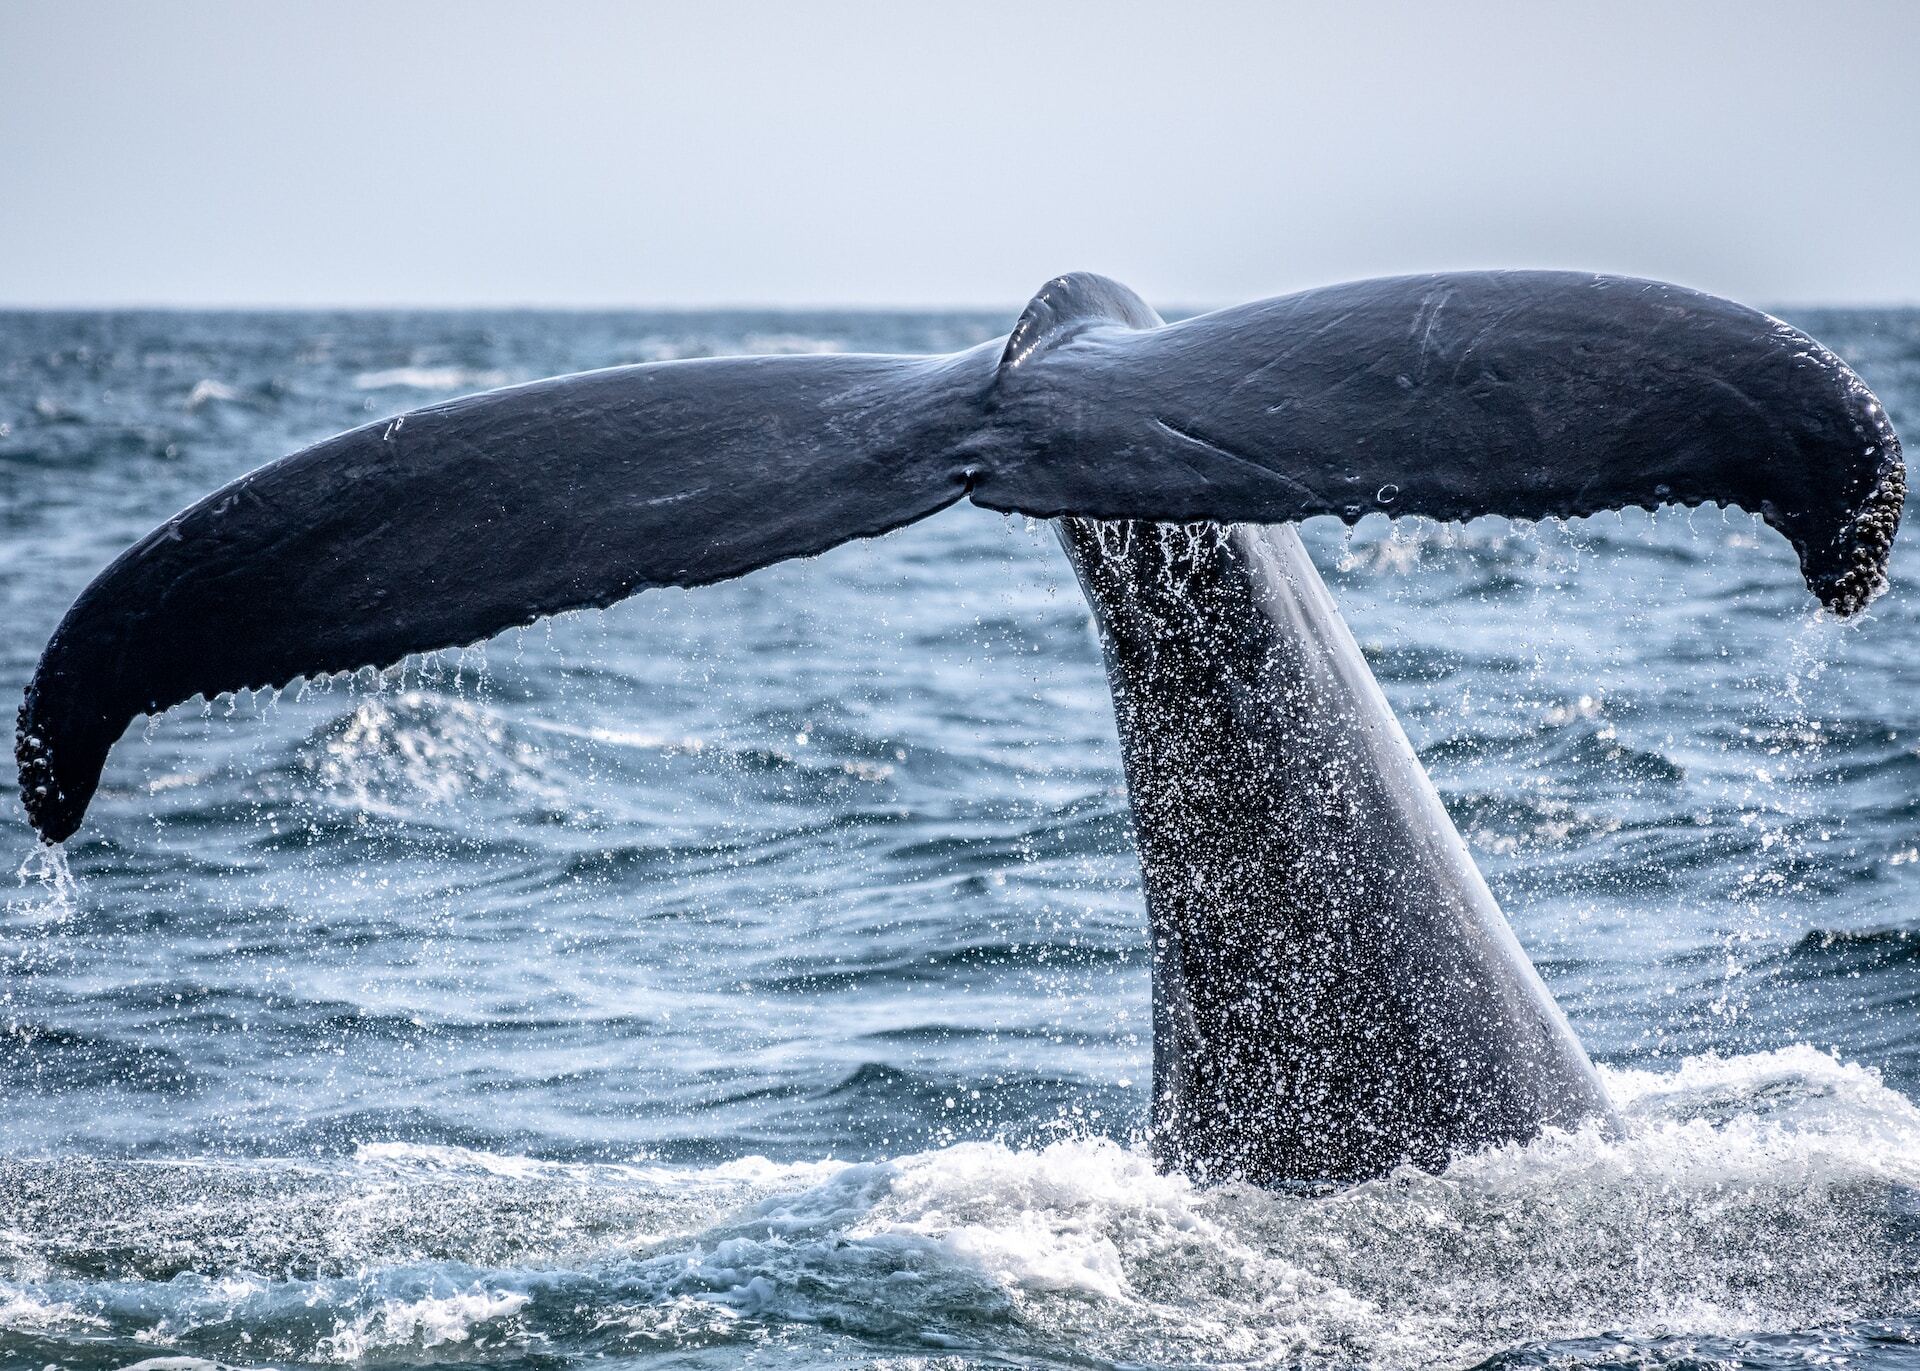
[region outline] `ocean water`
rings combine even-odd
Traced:
[[[9,786],[0,827],[0,1368],[280,1366],[1920,1366],[1920,558],[1911,530],[1895,553],[1895,589],[1856,625],[1817,616],[1784,544],[1744,513],[1666,511],[1557,523],[1308,525],[1318,562],[1517,929],[1623,1104],[1624,1133],[1560,1135],[1322,1196],[1279,1195],[1155,1174],[1141,1145],[1150,1055],[1145,929],[1112,717],[1086,610],[1048,529],[966,507],[876,540],[695,592],[661,592],[370,676],[179,708],[124,740],[64,865],[39,853]],[[332,431],[460,391],[597,365],[746,350],[949,350],[1003,332],[1010,317],[942,314],[0,314],[0,695],[14,699],[70,597],[122,546],[219,482]],[[1794,314],[1860,370],[1910,437],[1920,431],[1920,311]]]

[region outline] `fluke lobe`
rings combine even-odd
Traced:
[[[256,470],[176,516],[122,555],[84,590],[49,641],[22,704],[16,748],[26,813],[48,842],[77,830],[110,748],[132,719],[192,698],[394,661],[656,586],[706,584],[907,524],[965,497],[993,509],[1055,519],[1103,635],[1144,874],[1155,968],[1154,1145],[1170,1165],[1268,1183],[1353,1180],[1608,1114],[1605,1089],[1499,911],[1290,525],[1310,515],[1572,516],[1625,506],[1717,502],[1754,511],[1792,543],[1808,586],[1836,615],[1856,614],[1881,588],[1905,490],[1899,443],[1882,408],[1848,367],[1804,334],[1762,313],[1668,284],[1571,273],[1491,272],[1402,277],[1329,287],[1167,324],[1124,286],[1081,273],[1047,283],[1007,338],[948,356],[747,357],[620,367],[469,396],[368,425]]]

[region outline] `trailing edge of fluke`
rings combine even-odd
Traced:
[[[132,719],[196,697],[394,662],[409,653],[463,645],[559,611],[610,604],[645,587],[704,585],[910,523],[960,499],[1030,516],[1274,524],[1321,514],[1576,516],[1624,506],[1718,502],[1756,512],[1793,544],[1809,587],[1837,615],[1857,613],[1881,587],[1905,489],[1899,442],[1880,404],[1845,364],[1801,332],[1758,311],[1668,284],[1574,273],[1492,272],[1411,276],[1331,286],[1163,325],[1130,290],[1083,273],[1048,282],[1007,338],[951,355],[742,357],[617,367],[469,396],[372,423],[257,469],[175,516],[120,556],[84,590],[52,635],[20,707],[16,750],[24,808],[43,840],[61,842],[79,828],[110,748]]]

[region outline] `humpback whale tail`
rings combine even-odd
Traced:
[[[646,587],[701,585],[901,526],[960,500],[1030,516],[1274,524],[1322,514],[1574,516],[1627,505],[1725,503],[1756,512],[1792,542],[1811,590],[1839,615],[1859,611],[1880,587],[1904,489],[1899,444],[1881,407],[1847,366],[1802,333],[1762,313],[1668,284],[1572,273],[1492,272],[1401,277],[1317,289],[1165,325],[1127,288],[1092,274],[1057,277],[1035,297],[1009,338],[951,355],[728,358],[619,367],[477,394],[372,423],[260,468],[184,510],[124,553],[84,590],[48,642],[20,709],[16,748],[25,810],[43,839],[62,841],[79,827],[110,748],[133,718],[200,696],[392,662],[409,653],[463,645],[551,613],[609,604]]]
[[[1311,514],[1578,515],[1629,504],[1726,502],[1755,511],[1794,545],[1808,586],[1838,615],[1856,614],[1881,587],[1905,488],[1898,442],[1878,403],[1844,364],[1788,325],[1721,300],[1655,283],[1545,272],[1403,277],[1318,290],[1166,325],[1127,289],[1097,276],[1062,276],[1038,293],[1008,337],[952,356],[739,358],[618,368],[467,397],[365,426],[257,470],[183,512],[123,554],[83,592],[48,642],[20,712],[17,753],[27,814],[49,842],[77,830],[111,746],[132,719],[194,697],[397,660],[654,586],[697,586],[906,524],[965,497],[993,509],[1054,518],[1101,628],[1141,855],[1154,963],[1156,1148],[1175,1166],[1264,1182],[1350,1180],[1609,1114],[1605,1088],[1501,914],[1290,525]],[[1166,520],[1224,525],[1213,538],[1163,539]],[[1097,519],[1122,521],[1114,551]]]

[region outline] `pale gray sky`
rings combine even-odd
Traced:
[[[0,304],[1017,304],[1048,275],[1080,267],[1116,275],[1162,305],[1222,303],[1355,276],[1492,265],[1582,267],[1664,277],[1762,303],[1920,300],[1920,0],[1720,0],[1341,3],[592,3],[0,0]]]

